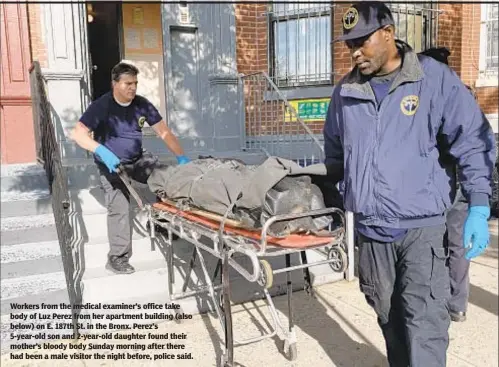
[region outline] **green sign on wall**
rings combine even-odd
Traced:
[[[295,109],[299,117],[304,121],[318,121],[325,120],[329,104],[330,99],[327,98],[323,99],[315,99],[299,100],[289,101],[290,105]],[[289,116],[292,121],[294,116]]]

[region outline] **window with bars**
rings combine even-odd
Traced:
[[[499,50],[499,43],[497,35],[499,30],[498,23],[499,4],[482,4],[481,9],[481,21],[480,44],[480,73],[482,78],[486,78],[490,76],[493,76],[497,77],[499,64],[498,58]]]
[[[308,86],[326,84],[330,84],[333,67],[332,63],[331,46],[332,9],[330,4],[304,3],[277,3],[269,6],[269,71],[278,87]],[[438,10],[430,3],[388,3],[394,18],[397,38],[406,42],[413,47],[417,53],[431,47],[436,46],[437,24]]]
[[[437,24],[438,10],[433,7],[431,3],[387,3],[392,12],[395,24],[395,32],[397,38],[409,44],[416,52],[420,52],[431,47],[436,46]]]
[[[331,76],[331,4],[297,3],[280,3],[270,5],[269,14],[269,64],[270,73],[277,85],[283,87],[330,84]]]

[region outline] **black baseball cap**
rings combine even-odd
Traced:
[[[335,39],[334,42],[351,40],[365,37],[388,25],[394,25],[394,20],[391,11],[383,2],[373,1],[363,1],[356,3],[346,10],[342,18],[343,31],[343,35]]]

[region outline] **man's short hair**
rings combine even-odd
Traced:
[[[112,81],[118,82],[120,79],[122,75],[127,74],[133,76],[137,76],[139,72],[138,68],[133,65],[127,63],[121,62],[116,65],[112,68],[111,75]]]

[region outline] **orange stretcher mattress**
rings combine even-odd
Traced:
[[[286,248],[308,248],[326,245],[335,240],[344,231],[341,227],[332,232],[328,232],[328,236],[322,236],[306,234],[292,234],[285,237],[279,237],[267,236],[267,243],[276,246]],[[165,202],[157,202],[152,205],[155,210],[166,211],[170,213],[197,223],[214,230],[218,230],[220,225],[221,220],[216,219],[220,216],[207,212],[203,212],[199,210],[191,211],[184,211],[177,208],[173,205]],[[238,235],[255,240],[261,241],[261,230],[253,230],[234,225],[233,221],[227,220],[224,229],[225,233],[233,235]]]

